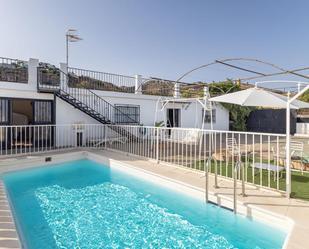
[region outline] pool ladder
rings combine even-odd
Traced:
[[[235,163],[233,173],[233,211],[236,215],[237,211],[237,178],[238,172],[240,169],[241,173],[242,177],[241,176],[242,195],[244,198],[245,194],[245,179],[244,164],[239,160]],[[219,188],[218,183],[218,175],[217,160],[215,159],[212,156],[208,157],[208,158],[204,168],[205,174],[205,200],[207,204],[209,201],[209,170],[211,163],[212,160],[214,159],[215,165],[215,170],[214,174],[215,179],[214,188]]]

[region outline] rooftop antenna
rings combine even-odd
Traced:
[[[82,40],[82,39],[77,32],[77,30],[75,29],[68,29],[66,32],[65,37],[66,35],[66,64],[68,68],[69,58],[69,42],[77,42],[81,40]]]

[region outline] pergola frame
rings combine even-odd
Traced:
[[[193,103],[200,104],[204,110],[203,115],[202,121],[202,125],[201,129],[204,129],[206,111],[210,111],[211,113],[210,117],[211,119],[210,121],[211,129],[213,129],[213,122],[212,117],[213,103],[208,100],[210,96],[209,95],[208,89],[206,86],[204,89],[204,97],[202,98],[187,98],[167,97],[162,97],[158,98],[156,105],[156,109],[155,116],[154,125],[156,124],[157,120],[157,116],[158,111],[162,111],[166,110],[166,106],[170,103],[174,104],[178,104],[187,105],[186,109]],[[167,124],[166,119],[165,121],[164,119],[165,127]],[[161,104],[161,107],[159,107],[159,104]]]

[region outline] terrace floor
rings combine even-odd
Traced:
[[[309,202],[297,199],[288,199],[280,192],[256,188],[252,185],[246,185],[246,197],[238,196],[238,201],[247,206],[254,206],[292,219],[295,223],[287,248],[292,249],[308,248],[309,242]],[[164,164],[157,164],[156,162],[147,160],[139,157],[128,156],[122,153],[104,150],[88,149],[86,150],[113,160],[122,162],[129,166],[143,170],[175,181],[184,183],[201,191],[205,190],[205,178],[203,173],[187,169]],[[2,185],[0,185],[1,195],[3,196],[0,215],[0,248],[18,248],[18,244],[15,237],[16,233],[9,210]],[[209,181],[210,190],[215,196],[233,199],[233,182],[224,178],[218,178],[219,188],[214,188],[214,177],[210,174]],[[48,154],[62,154],[66,152],[52,152],[43,154],[36,154],[37,157]],[[5,162],[5,160],[0,163],[0,168]],[[240,195],[240,186],[238,186],[238,191]],[[85,150],[75,150],[77,151],[86,151]]]

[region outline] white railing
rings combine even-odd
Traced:
[[[117,74],[108,73],[82,69],[69,67],[68,69],[69,79],[69,85],[78,87],[81,83],[85,87],[96,90],[113,91],[119,92],[134,93],[135,91],[135,77]]]
[[[141,126],[113,125],[87,125],[75,124],[73,125],[43,125],[21,126],[0,126],[0,157],[4,157],[20,155],[28,155],[50,151],[61,150],[83,147],[115,150],[164,163],[176,165],[187,168],[191,170],[204,172],[207,162],[211,162],[208,170],[212,173],[216,173],[223,177],[232,178],[234,166],[239,162],[244,166],[238,169],[237,178],[241,180],[243,175],[246,182],[265,187],[285,191],[284,171],[285,149],[285,136],[278,134],[258,133],[223,131],[175,128],[165,128]]]

